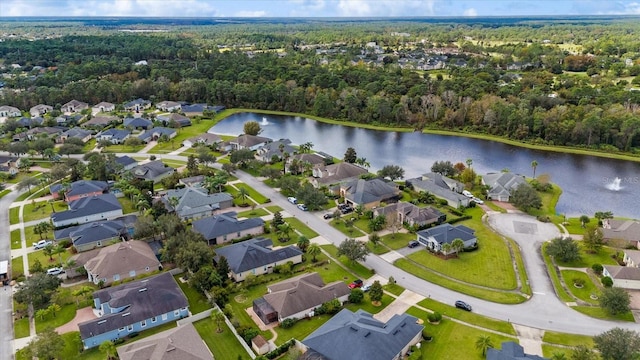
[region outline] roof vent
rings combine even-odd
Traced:
[[[358,330],[359,329],[353,326],[350,326],[350,330],[357,332]]]
[[[97,325],[103,324],[107,322],[107,320],[100,320],[100,322],[99,320],[97,324],[99,324]]]
[[[176,350],[176,347],[174,346],[168,346],[166,350],[166,352],[170,352]]]
[[[122,317],[126,317],[126,316],[130,315],[130,312],[128,312],[123,314],[122,313]]]
[[[147,288],[143,288],[138,290],[139,292],[143,292],[147,291]]]
[[[392,335],[395,335],[401,331],[399,330],[395,330]]]
[[[364,336],[365,338],[369,336],[371,333],[369,330]]]

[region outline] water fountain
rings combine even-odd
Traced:
[[[606,185],[606,188],[613,191],[620,191],[622,188],[621,183],[621,179],[618,177],[616,177],[612,182]]]
[[[269,125],[269,122],[265,116],[264,118],[263,116],[262,121],[260,125],[264,126]]]

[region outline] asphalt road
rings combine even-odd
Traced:
[[[0,359],[14,359],[13,348],[13,322],[12,315],[13,311],[12,304],[12,294],[10,286],[4,286],[0,293],[0,329],[3,329],[0,332]],[[0,233],[0,260],[11,260],[10,238],[9,225],[9,206],[19,195],[18,191],[13,191],[0,199],[0,209],[4,209],[0,213],[0,229],[4,229]]]

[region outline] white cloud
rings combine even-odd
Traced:
[[[53,1],[49,0],[2,0],[0,7],[0,15],[5,16],[143,16],[180,17],[213,16],[219,15],[217,9],[210,2],[198,0],[90,0],[86,1],[68,0]]]
[[[267,12],[263,10],[254,11],[242,10],[244,11],[240,11],[236,12],[234,16],[239,17],[263,17],[267,15]]]
[[[472,17],[474,17],[478,15],[476,9],[472,8],[467,8],[469,9],[465,9],[463,13],[463,16]]]
[[[379,0],[375,1],[365,0],[339,0],[337,6],[338,12],[336,15],[340,16],[355,17],[369,17],[402,16],[426,16],[435,15],[435,5],[438,0],[425,0],[421,1],[417,0]]]
[[[640,13],[640,3],[638,2],[631,2],[633,3],[626,4],[625,7],[624,14],[631,15],[639,15]]]

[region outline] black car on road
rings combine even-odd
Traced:
[[[461,309],[468,311],[472,311],[472,306],[463,301],[459,300],[455,302],[455,307]]]

